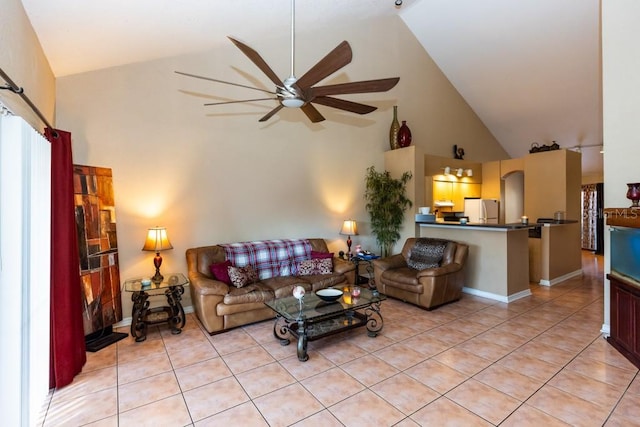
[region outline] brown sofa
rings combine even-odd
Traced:
[[[211,264],[224,262],[227,255],[222,245],[214,245],[187,249],[186,254],[191,297],[195,313],[208,332],[214,334],[236,327],[274,317],[274,312],[263,303],[276,298],[292,295],[293,288],[297,285],[303,286],[307,292],[311,292],[331,286],[354,283],[355,275],[355,264],[337,257],[333,257],[333,272],[329,274],[320,274],[300,276],[282,276],[272,277],[238,288],[215,279],[210,270]],[[313,251],[329,252],[324,239],[307,239]]]
[[[401,253],[389,257],[376,259],[373,263],[374,267],[375,282],[379,291],[386,295],[423,307],[430,310],[443,304],[460,299],[464,282],[464,267],[468,254],[468,245],[441,239],[417,238],[409,238],[405,243]]]

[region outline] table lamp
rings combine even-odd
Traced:
[[[351,258],[351,247],[352,241],[350,235],[358,235],[357,229],[357,225],[355,220],[344,220],[342,227],[339,234],[348,236],[347,240],[348,252],[348,257]]]
[[[163,277],[160,273],[160,267],[162,263],[162,258],[159,252],[173,248],[167,236],[166,228],[162,227],[149,228],[146,240],[142,249],[144,251],[151,251],[156,252],[156,256],[154,257],[155,275],[150,279],[156,284],[163,282]]]

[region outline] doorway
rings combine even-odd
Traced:
[[[504,202],[504,223],[511,223],[520,222],[522,215],[524,215],[524,175],[523,171],[514,171],[503,177],[503,193],[502,197]]]
[[[582,202],[581,213],[582,228],[581,235],[582,249],[592,251],[597,254],[604,254],[604,239],[603,196],[603,183],[598,183],[594,184],[582,185],[581,198]]]

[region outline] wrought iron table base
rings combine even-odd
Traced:
[[[131,334],[137,343],[146,340],[147,329],[149,325],[161,323],[168,323],[171,329],[172,334],[180,334],[185,324],[186,320],[183,308],[181,302],[181,297],[184,292],[184,288],[181,284],[165,289],[164,293],[166,297],[168,306],[149,308],[149,303],[148,299],[151,294],[144,290],[133,292],[132,297],[133,306],[132,311]],[[158,316],[158,319],[152,319],[154,314],[164,312],[166,316]]]
[[[297,339],[297,356],[299,361],[307,361],[309,357],[307,351],[307,346],[308,342],[339,333],[343,331],[366,326],[368,337],[376,337],[383,328],[383,320],[380,310],[380,302],[376,302],[365,308],[362,312],[351,310],[347,310],[320,318],[315,318],[311,320],[304,318],[293,320],[288,320],[280,315],[276,316],[273,332],[275,338],[279,340],[281,345],[285,346],[290,344],[289,334]]]

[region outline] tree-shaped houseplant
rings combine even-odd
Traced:
[[[405,189],[407,183],[412,177],[411,172],[406,172],[398,179],[393,178],[388,171],[378,172],[372,166],[367,169],[365,180],[365,193],[366,209],[370,216],[372,231],[382,252],[382,256],[389,256],[394,245],[400,238],[400,232],[404,217],[404,212],[413,205],[412,201],[406,196]]]

